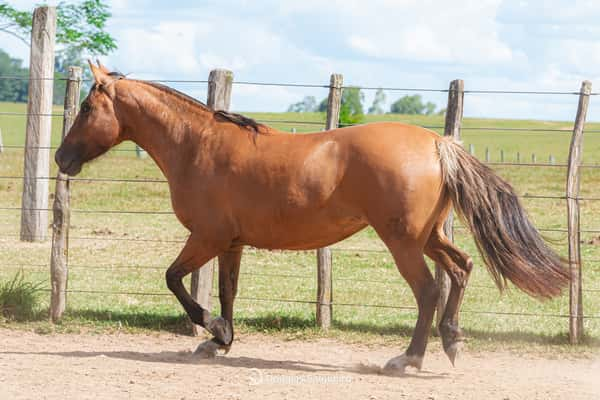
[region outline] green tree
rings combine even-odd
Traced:
[[[77,3],[63,1],[57,4],[57,29],[56,36],[57,48],[55,66],[55,72],[63,77],[67,72],[68,66],[82,66],[84,71],[84,78],[90,78],[89,71],[85,66],[85,58],[108,54],[117,48],[116,40],[105,31],[106,23],[111,16],[108,5],[100,0],[84,0]],[[0,6],[0,32],[16,37],[28,45],[31,32],[32,11],[19,10],[3,2]],[[55,80],[54,103],[61,103],[64,96],[64,81]]]
[[[305,96],[303,100],[299,102],[290,105],[287,110],[289,112],[315,112],[317,109],[316,98],[313,96]]]
[[[374,99],[372,104],[368,111],[369,114],[382,114],[385,112],[383,107],[385,103],[386,99],[386,96],[383,90],[381,88],[376,91]]]
[[[364,95],[360,90],[360,88],[354,87],[348,87],[343,90],[341,104],[339,122],[341,126],[360,123],[364,121],[364,114],[362,102],[364,101]]]
[[[10,57],[7,53],[0,49],[0,76],[11,77],[15,77],[18,79],[0,79],[0,101],[21,102],[26,102],[27,98],[28,80],[27,81],[28,72],[27,68],[22,67],[22,60]]]
[[[72,50],[91,55],[105,55],[117,48],[116,41],[104,30],[106,23],[110,17],[109,7],[100,0],[84,0],[76,4],[63,1],[57,4],[57,22],[56,41],[63,49],[58,51]],[[18,38],[25,43],[29,45],[32,19],[32,11],[26,11],[18,10],[5,3],[0,5],[0,31]]]
[[[326,96],[319,104],[317,107],[317,111],[320,112],[327,112],[328,104],[328,99]]]
[[[403,97],[399,99],[391,105],[390,110],[391,113],[400,114],[414,114],[429,115],[435,112],[436,105],[431,102],[423,103],[421,95],[417,94],[415,95],[408,95]]]

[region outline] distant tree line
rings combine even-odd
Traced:
[[[28,68],[22,67],[22,60],[10,57],[6,52],[0,49],[0,76],[5,77],[19,77],[24,79],[0,79],[0,101],[17,102],[27,102],[28,80]]]
[[[350,87],[343,90],[340,114],[340,125],[360,123],[364,121],[364,110],[363,106],[364,96],[360,88]],[[387,113],[394,114],[407,114],[430,115],[436,113],[436,105],[432,102],[424,102],[420,94],[403,96],[391,104]],[[289,106],[287,112],[327,112],[327,98],[317,103],[315,96],[306,96],[300,101]],[[367,112],[369,114],[385,114],[386,93],[381,89],[377,89],[373,101]],[[445,111],[440,109],[439,114]]]
[[[67,75],[69,66],[79,66],[83,68],[83,75],[84,79],[90,80],[91,76],[85,58],[101,55],[106,55],[117,48],[116,40],[104,30],[108,20],[111,16],[108,5],[102,0],[81,0],[76,2],[72,1],[59,1],[56,9],[57,17],[55,69],[53,99],[55,104],[63,104],[66,82],[63,78]],[[0,34],[8,35],[17,38],[28,47],[31,33],[32,10],[19,10],[5,2],[0,1]],[[0,101],[27,102],[28,83],[27,79],[0,79]],[[22,66],[22,60],[10,57],[6,52],[0,49],[0,76],[28,77],[28,68]]]

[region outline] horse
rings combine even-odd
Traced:
[[[511,185],[463,149],[460,143],[420,127],[388,122],[365,124],[309,134],[295,135],[281,132],[239,114],[211,109],[196,99],[158,83],[132,79],[89,62],[95,81],[66,137],[54,156],[61,172],[75,177],[86,163],[126,140],[134,141],[152,157],[168,181],[173,211],[190,233],[182,250],[166,271],[165,282],[193,322],[206,328],[213,337],[197,346],[198,357],[214,357],[217,351],[229,351],[233,341],[233,305],[236,294],[243,246],[269,249],[310,250],[334,244],[370,225],[389,250],[400,274],[408,283],[417,302],[418,315],[411,341],[404,352],[390,359],[383,369],[392,373],[402,373],[408,366],[421,369],[439,294],[439,290],[426,264],[425,255],[440,265],[450,276],[451,286],[446,307],[438,327],[444,350],[453,364],[464,335],[459,326],[459,309],[473,264],[471,257],[446,238],[442,225],[453,207],[472,233],[487,268],[501,291],[509,281],[532,297],[547,298],[558,296],[570,278],[564,261],[545,242],[528,217]],[[181,279],[205,264],[217,256],[221,316],[214,318],[191,297]]]

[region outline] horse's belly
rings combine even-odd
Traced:
[[[359,231],[368,225],[367,221],[363,217],[357,216],[346,217],[333,219],[324,218],[320,219],[300,220],[288,220],[283,223],[279,223],[272,221],[266,222],[262,229],[244,240],[248,244],[258,248],[275,249],[302,250],[313,249],[330,245],[346,238]]]

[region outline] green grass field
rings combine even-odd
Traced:
[[[173,215],[93,214],[84,210],[120,210],[171,211],[166,183],[73,182],[72,186],[72,209],[69,257],[70,265],[68,311],[62,324],[55,328],[43,320],[26,323],[2,322],[4,326],[34,328],[41,331],[184,330],[183,310],[168,293],[164,280],[164,271],[178,253],[187,234]],[[378,306],[415,306],[412,294],[397,272],[390,256],[370,228],[334,246],[334,328],[326,334],[314,328],[314,304],[274,301],[279,299],[313,301],[316,297],[316,262],[314,252],[282,252],[247,249],[243,260],[239,297],[236,303],[236,324],[243,331],[267,331],[291,337],[331,336],[352,341],[405,343],[411,334],[416,315],[413,309],[392,309]],[[540,348],[567,343],[568,319],[560,316],[568,315],[568,294],[552,301],[538,302],[513,289],[501,295],[493,285],[468,234],[460,228],[456,232],[456,242],[474,257],[476,266],[463,304],[462,323],[473,346],[521,347],[532,344]],[[492,161],[498,161],[502,149],[507,162],[514,162],[519,151],[523,162],[529,162],[533,152],[541,164],[552,154],[558,164],[565,164],[568,154],[572,122],[476,119],[466,118],[463,125],[466,129],[479,127],[557,129],[561,132],[524,132],[465,129],[462,134],[465,145],[474,144],[477,157],[483,158],[485,147],[489,148]],[[22,269],[28,280],[49,286],[49,243],[31,244],[18,242],[20,214],[14,210],[0,210],[0,279],[7,279]],[[588,346],[598,346],[600,339],[600,246],[586,244],[600,233],[582,233],[584,266],[584,313],[592,318],[584,320]],[[562,167],[495,166],[497,172],[509,180],[522,194],[564,196],[566,169]],[[129,142],[119,148],[84,168],[81,177],[163,178],[151,159],[137,159]],[[22,176],[23,150],[12,146],[23,146],[24,117],[1,115],[0,124],[6,149],[0,156],[0,176]],[[566,229],[566,205],[563,199],[523,199],[524,204],[539,228]],[[304,132],[321,130],[324,114],[255,113],[248,115],[280,129]],[[20,207],[21,185],[20,179],[0,179],[0,208]],[[443,117],[385,115],[368,117],[368,121],[391,120],[426,126],[442,127]],[[600,202],[582,201],[582,229],[600,230]],[[582,177],[581,196],[595,197],[600,191],[600,169],[584,168]],[[585,136],[584,163],[592,165],[600,163],[600,133],[590,133]],[[566,233],[546,232],[557,250],[566,255]],[[24,112],[24,104],[0,104],[0,111]],[[58,145],[62,118],[54,118],[53,143]],[[146,295],[90,293],[84,291],[147,293]],[[490,312],[537,314],[545,316],[498,315]],[[588,124],[587,130],[600,130],[600,124]],[[268,122],[275,121],[303,121],[310,124]],[[47,307],[48,297],[45,292],[43,307]],[[372,307],[359,307],[351,304],[366,304]],[[52,164],[51,177],[57,173]]]

